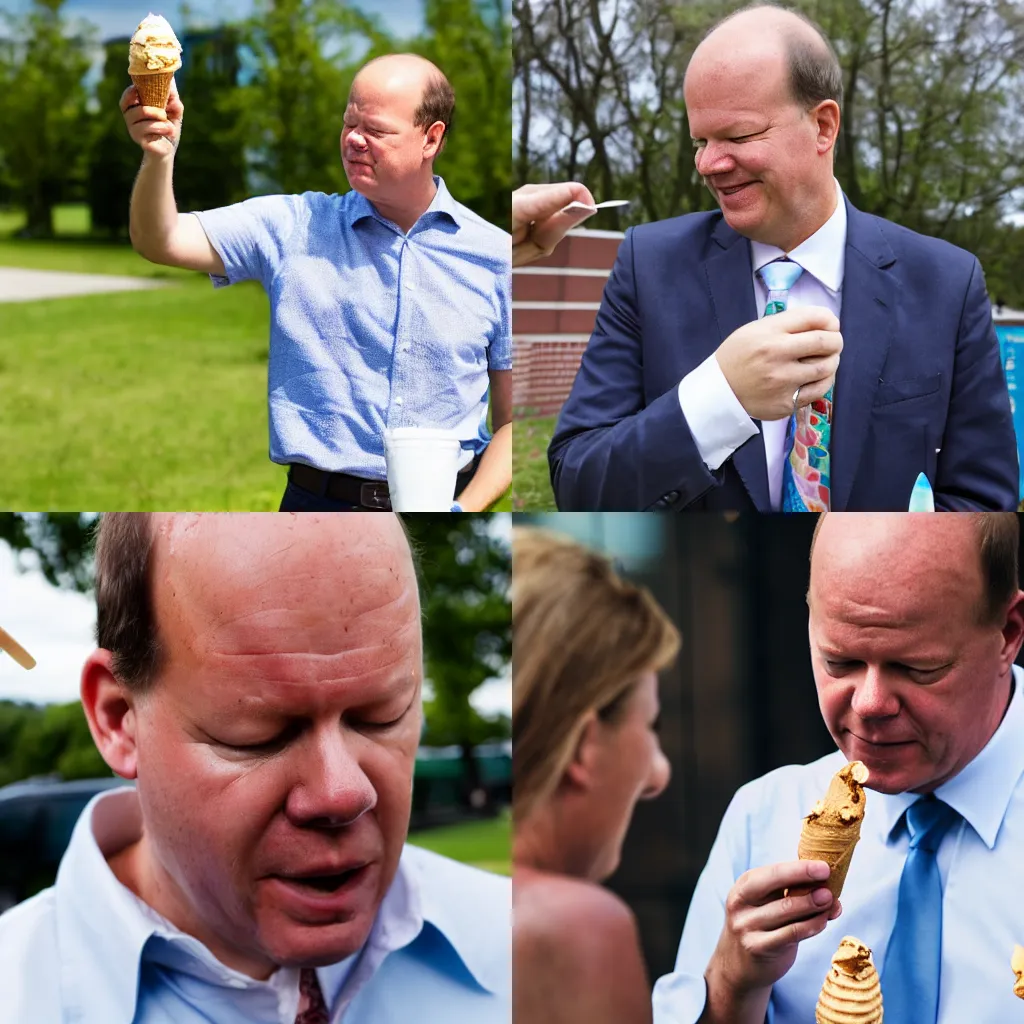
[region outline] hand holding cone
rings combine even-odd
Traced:
[[[1015,975],[1014,994],[1024,1000],[1024,947],[1016,945],[1011,960],[1011,968]]]
[[[833,958],[830,970],[824,981],[815,1012],[815,1024],[882,1024],[883,1018],[882,996],[879,977],[871,957],[871,950],[856,938],[845,936]]]
[[[863,785],[868,779],[868,769],[861,761],[850,762],[833,776],[827,794],[805,819],[798,847],[798,855],[800,859],[825,861],[832,871],[825,885],[838,902],[851,862],[854,849],[859,839],[866,802],[866,795]],[[787,895],[802,895],[810,892],[818,886],[802,886],[789,889]]]

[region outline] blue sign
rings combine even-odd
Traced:
[[[997,325],[996,330],[1010,397],[1011,409],[1017,440],[1021,476],[1019,482],[1019,496],[1024,498],[1024,456],[1021,451],[1024,447],[1024,393],[1020,389],[1020,385],[1024,385],[1024,325]]]

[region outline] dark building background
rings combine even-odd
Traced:
[[[516,516],[517,523],[528,521],[567,533],[614,556],[626,575],[646,583],[683,632],[683,647],[676,666],[662,675],[662,745],[674,769],[670,786],[657,801],[639,804],[624,848],[622,865],[608,884],[632,906],[638,918],[652,979],[671,971],[690,899],[729,800],[742,784],[784,764],[809,762],[836,749],[819,715],[808,650],[805,595],[808,582],[808,554],[816,516],[658,515],[647,513],[554,513]]]

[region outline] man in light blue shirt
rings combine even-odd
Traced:
[[[741,788],[730,804],[689,908],[674,973],[657,981],[653,999],[655,1024],[808,1024],[840,939],[852,935],[869,946],[890,1001],[906,979],[886,969],[886,955],[897,925],[897,898],[908,857],[907,808],[930,793],[956,811],[956,821],[939,843],[935,857],[941,881],[941,945],[934,1016],[896,1017],[893,1024],[952,1024],[1013,1021],[1022,1013],[1009,964],[1024,929],[1024,672],[1012,667],[1024,637],[1024,594],[1017,589],[1018,524],[1012,512],[974,516],[826,515],[820,520],[813,551],[809,600],[811,657],[822,715],[839,750],[811,765],[783,767]],[[829,869],[819,862],[794,860],[803,819],[824,795],[831,777],[848,760],[861,760],[870,771],[865,815],[839,908],[823,885]],[[781,898],[782,889],[812,882],[819,888],[805,896]],[[930,937],[916,935],[923,949]]]
[[[341,159],[352,190],[342,196],[319,193],[259,197],[230,207],[192,214],[178,214],[172,191],[173,160],[180,137],[183,105],[173,89],[166,110],[141,106],[133,85],[120,100],[130,134],[145,152],[132,197],[131,234],[135,249],[154,262],[208,272],[217,286],[258,279],[271,299],[271,330],[268,374],[271,460],[291,468],[282,510],[389,509],[384,448],[385,429],[413,426],[448,430],[462,442],[457,495],[465,512],[486,509],[511,483],[510,236],[455,201],[432,166],[447,137],[456,98],[447,79],[432,63],[414,55],[395,55],[371,61],[355,76],[340,137]],[[494,439],[486,425],[489,396]]]
[[[409,546],[395,517],[306,516],[113,514],[102,518],[97,548],[97,629],[100,646],[83,667],[82,702],[97,746],[114,771],[137,785],[101,794],[83,812],[60,867],[56,885],[0,916],[0,1024],[207,1024],[388,1024],[394,1022],[510,1024],[510,882],[406,845],[413,767],[420,732],[422,663],[417,587]]]

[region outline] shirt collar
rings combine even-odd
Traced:
[[[752,264],[755,273],[768,263],[786,256],[801,266],[832,293],[838,293],[841,289],[844,275],[847,228],[847,210],[841,187],[836,180],[837,205],[830,217],[815,233],[788,253],[777,247],[756,241],[751,241]]]
[[[510,960],[507,948],[490,945],[482,939],[479,923],[480,906],[467,894],[464,872],[474,870],[448,861],[431,852],[407,846],[403,859],[403,864],[416,889],[424,923],[430,925],[443,937],[476,982],[491,994],[504,994],[510,989]],[[511,921],[511,890],[509,890],[508,914]],[[462,892],[460,898],[453,898],[453,894]]]
[[[954,808],[981,838],[989,849],[993,849],[1012,796],[1024,772],[1024,696],[1021,691],[1024,684],[1024,670],[1014,665],[1012,677],[1014,691],[1002,722],[981,752],[958,774],[935,790],[935,795]],[[894,839],[902,817],[907,808],[920,797],[914,793],[882,795],[883,808],[878,821],[890,841]]]
[[[457,226],[462,226],[462,221],[459,206],[451,196],[443,179],[437,174],[433,178],[436,188],[435,195],[427,208],[410,231],[423,224],[439,217],[448,217]],[[350,227],[367,218],[375,219],[389,226],[394,226],[392,222],[379,213],[373,203],[362,194],[353,190],[347,194],[351,197],[344,208],[344,214]]]

